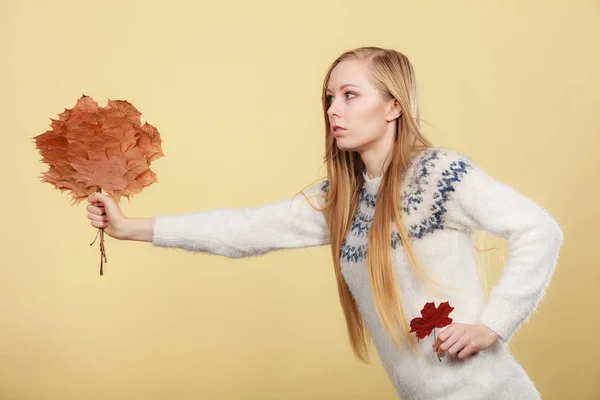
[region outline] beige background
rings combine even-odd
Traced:
[[[69,198],[38,179],[45,168],[30,138],[47,130],[50,120],[85,92],[105,106],[107,98],[130,100],[161,133],[167,157],[152,164],[160,181],[123,206],[126,213],[134,217],[225,207],[255,206],[290,196],[322,175],[323,125],[319,99],[322,79],[330,62],[345,49],[368,45],[396,48],[411,57],[419,80],[425,131],[436,145],[455,148],[473,158],[492,174],[545,206],[561,222],[566,238],[557,273],[542,305],[510,345],[546,399],[600,399],[600,350],[596,306],[600,276],[597,230],[600,223],[598,170],[600,82],[600,4],[596,1],[432,1],[309,1],[293,3],[272,0],[221,2],[153,1],[0,1],[0,115],[2,123],[0,259],[0,400],[148,399],[395,399],[393,389],[376,357],[371,367],[355,362],[348,343],[327,248],[302,249],[242,261],[154,248],[148,244],[108,241],[105,277],[98,276],[99,250],[89,245],[96,233],[85,218],[85,205],[69,206]],[[500,274],[501,254],[494,251],[490,271],[492,282]]]

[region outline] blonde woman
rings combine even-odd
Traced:
[[[537,306],[554,271],[563,235],[556,221],[536,203],[488,175],[470,159],[454,151],[433,147],[420,131],[418,98],[414,71],[408,59],[397,51],[372,47],[349,50],[334,61],[325,77],[322,97],[325,122],[325,160],[328,178],[288,199],[253,208],[212,210],[188,214],[139,219],[126,218],[112,199],[99,193],[89,197],[88,216],[92,224],[116,239],[150,241],[156,246],[176,248],[231,257],[250,257],[281,249],[330,245],[342,308],[345,315],[350,343],[358,360],[368,360],[367,343],[371,339],[399,396],[404,399],[509,400],[538,399],[539,394],[525,371],[508,351],[506,343]],[[510,253],[502,276],[486,303],[478,278],[472,233],[479,229],[507,239]],[[418,341],[411,331],[410,321],[418,316],[426,303],[437,305],[447,301],[452,307],[452,323],[439,330],[436,339],[431,336]]]

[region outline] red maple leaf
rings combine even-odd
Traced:
[[[452,323],[453,319],[448,317],[454,308],[449,305],[449,302],[443,302],[436,308],[434,302],[427,302],[421,312],[422,317],[417,317],[411,320],[410,324],[411,328],[410,332],[415,332],[418,339],[422,339],[430,335],[434,328],[442,328]]]

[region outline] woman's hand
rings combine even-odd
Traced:
[[[103,229],[105,233],[114,238],[119,239],[125,239],[126,237],[125,226],[128,219],[122,212],[116,202],[110,197],[100,193],[96,193],[88,197],[88,202],[90,203],[87,207],[88,214],[87,216],[93,227]]]
[[[439,334],[436,341],[432,346],[434,351],[436,351],[439,357],[443,357],[447,353],[462,359],[466,358],[479,351],[484,350],[492,346],[500,337],[488,327],[482,324],[468,324],[454,323],[450,325]]]
[[[115,201],[110,197],[100,193],[96,193],[88,197],[88,202],[90,203],[87,207],[88,217],[93,227],[103,229],[105,233],[114,238],[122,240],[144,241],[148,242],[152,241],[153,235],[153,218],[131,219],[125,216]]]

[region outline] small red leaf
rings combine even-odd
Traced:
[[[411,328],[410,332],[415,332],[418,339],[422,339],[430,335],[434,328],[442,328],[452,323],[453,319],[448,317],[454,308],[449,305],[449,302],[443,302],[436,308],[434,302],[427,302],[421,312],[422,317],[413,318],[410,323]]]

